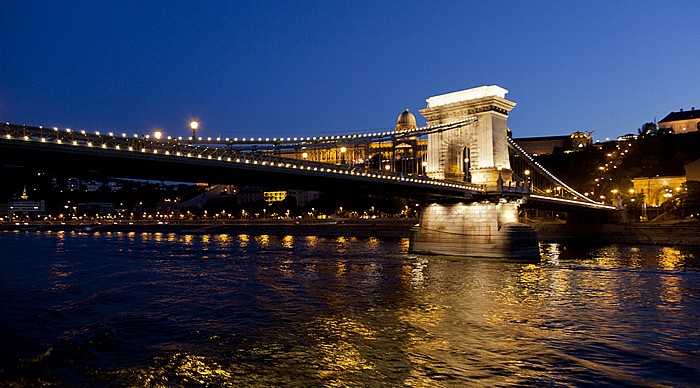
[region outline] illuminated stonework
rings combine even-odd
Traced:
[[[415,253],[473,257],[524,259],[539,259],[539,251],[536,233],[531,227],[518,222],[518,204],[511,202],[500,203],[441,204],[435,203],[426,206],[422,211],[419,226],[412,230],[410,251]]]
[[[426,172],[431,178],[473,182],[490,186],[496,186],[499,177],[505,182],[510,182],[512,174],[509,157],[507,139],[507,114],[517,104],[505,99],[506,89],[492,85],[431,97],[426,100],[428,107],[419,111],[426,118],[428,126],[456,122],[475,116],[476,120],[465,123],[462,127],[453,130],[429,134]]]

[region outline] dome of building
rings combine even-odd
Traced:
[[[395,130],[398,131],[404,131],[417,128],[416,120],[414,114],[410,113],[407,107],[404,112],[403,112],[398,116],[396,125]]]

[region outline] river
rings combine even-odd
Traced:
[[[697,386],[700,382],[700,248],[657,246],[543,244],[540,262],[409,255],[407,239],[345,238],[233,235],[188,235],[153,233],[122,233],[30,232],[0,232],[0,386],[417,386]]]

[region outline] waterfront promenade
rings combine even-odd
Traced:
[[[188,220],[166,221],[137,220],[101,221],[48,221],[10,222],[0,223],[0,231],[41,231],[96,232],[176,233],[181,234],[236,234],[314,236],[324,237],[343,236],[364,237],[409,238],[411,228],[419,221],[414,218],[382,218],[372,219],[338,218],[336,219],[248,219],[206,220]]]

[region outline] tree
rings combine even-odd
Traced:
[[[639,136],[642,138],[653,136],[656,136],[658,133],[657,125],[656,124],[652,122],[648,122],[648,123],[643,124],[641,128],[638,129]]]

